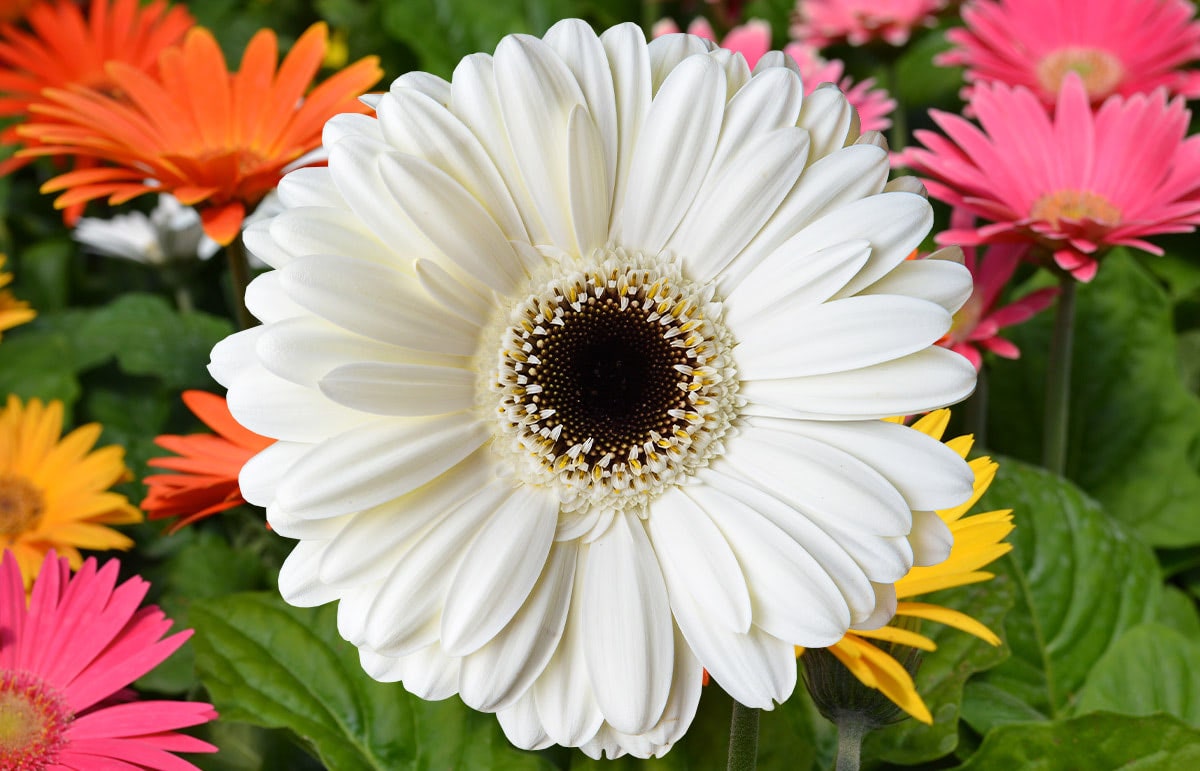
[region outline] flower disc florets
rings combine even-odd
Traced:
[[[676,261],[633,254],[619,248],[596,251],[590,260],[558,265],[552,277],[531,280],[529,292],[508,311],[490,379],[491,390],[497,396],[498,446],[510,450],[526,481],[556,486],[567,511],[591,503],[620,508],[644,505],[668,486],[680,482],[714,455],[735,414],[736,375],[729,352],[733,342],[719,319],[723,308],[710,287],[699,287],[682,276]]]

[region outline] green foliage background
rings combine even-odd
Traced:
[[[1200,769],[1200,236],[1166,238],[1164,258],[1118,251],[1106,257],[1097,279],[1079,293],[1067,478],[1037,469],[1050,314],[1043,314],[1010,334],[1024,354],[1016,361],[988,360],[985,385],[969,410],[987,416],[973,427],[980,447],[1001,459],[1001,473],[978,510],[1014,509],[1013,552],[996,564],[997,579],[935,598],[972,614],[1003,635],[999,649],[951,629],[927,629],[940,648],[925,657],[917,682],[936,719],[931,727],[908,721],[870,736],[866,746],[867,767],[946,769]],[[262,769],[710,769],[724,765],[729,698],[710,685],[688,736],[662,760],[598,762],[561,747],[533,754],[510,747],[492,716],[474,713],[455,699],[429,704],[362,674],[354,648],[338,638],[334,608],[290,609],[274,593],[275,576],[290,544],[264,530],[261,512],[244,507],[167,537],[156,522],[131,528],[139,547],[123,561],[125,571],[152,579],[155,598],[179,624],[196,628],[194,642],[138,684],[144,692],[213,700],[223,719],[201,732],[223,748],[216,756],[190,758],[211,771]],[[205,369],[211,346],[233,330],[229,285],[220,259],[196,265],[185,275],[164,276],[147,267],[83,254],[37,186],[51,174],[50,165],[34,165],[0,181],[0,249],[9,255],[15,293],[39,309],[37,321],[6,333],[0,347],[0,392],[65,401],[74,423],[103,422],[103,443],[123,444],[137,480],[146,474],[155,435],[202,430],[177,397],[186,387],[218,391]],[[324,19],[348,47],[350,59],[379,54],[390,79],[414,68],[448,76],[460,56],[492,49],[504,33],[541,33],[560,17],[581,16],[601,28],[626,19],[648,25],[669,14],[685,25],[701,3],[660,4],[633,0],[207,0],[190,4],[199,21],[215,31],[233,64],[254,31],[269,25],[287,46],[312,22]],[[878,77],[900,101],[909,126],[928,125],[927,108],[959,110],[960,71],[933,66],[947,21],[899,50],[834,48],[856,78]],[[759,762],[764,769],[831,768],[834,737],[801,688],[789,702],[763,715]],[[782,45],[791,2],[755,0],[744,14],[770,20]],[[190,286],[197,309],[182,313],[171,302],[173,285]],[[1045,275],[1024,275],[1013,295],[1047,284]],[[135,480],[121,489],[137,502],[145,489]]]

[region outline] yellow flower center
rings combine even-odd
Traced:
[[[1099,101],[1113,92],[1125,77],[1125,68],[1120,60],[1107,51],[1092,48],[1071,46],[1055,51],[1043,58],[1037,67],[1037,77],[1043,88],[1052,93],[1057,93],[1065,77],[1071,72],[1077,73],[1082,80],[1090,101]]]
[[[1048,222],[1057,228],[1062,220],[1076,220],[1089,219],[1103,225],[1114,226],[1121,221],[1121,211],[1103,196],[1088,191],[1068,190],[1060,190],[1040,197],[1034,204],[1029,215],[1032,219]]]
[[[0,768],[16,771],[34,771],[45,768],[56,761],[57,752],[66,744],[66,729],[73,717],[61,695],[40,679],[27,673],[5,670],[0,672]]]
[[[45,501],[42,492],[24,477],[7,474],[2,474],[0,478],[0,536],[13,537],[33,529],[39,522],[45,508]]]

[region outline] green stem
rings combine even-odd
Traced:
[[[861,764],[861,751],[863,739],[870,729],[860,715],[847,712],[837,721],[838,741],[835,765],[835,771],[859,771]]]
[[[985,365],[978,372],[976,389],[967,402],[965,415],[967,431],[974,437],[976,447],[987,447],[988,383],[988,371]]]
[[[245,295],[249,280],[249,267],[245,247],[240,234],[226,247],[225,251],[229,265],[235,309],[240,329],[248,329],[257,323],[248,310],[245,304]]]
[[[887,64],[888,90],[891,96],[896,102],[896,106],[892,114],[892,126],[890,132],[889,151],[898,153],[906,147],[908,138],[907,117],[904,104],[898,99],[899,73],[898,58],[893,56]]]
[[[1056,311],[1047,367],[1046,394],[1043,439],[1043,467],[1061,476],[1065,471],[1069,420],[1071,368],[1076,292],[1076,281],[1068,274],[1063,274],[1060,278],[1061,291],[1057,299]]]
[[[756,770],[759,726],[759,709],[746,707],[734,700],[732,711],[727,770],[732,771],[752,771]]]

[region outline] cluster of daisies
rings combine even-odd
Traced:
[[[296,542],[278,577],[281,595],[297,607],[338,602],[338,629],[370,676],[432,700],[457,694],[470,707],[493,714],[517,747],[575,746],[592,756],[660,756],[689,729],[707,677],[745,706],[772,709],[797,687],[797,649],[823,648],[918,720],[933,720],[908,671],[883,643],[931,650],[934,642],[893,618],[936,620],[998,644],[999,638],[968,615],[911,598],[992,577],[982,568],[1006,552],[1011,512],[968,513],[996,473],[989,458],[968,459],[970,436],[942,442],[952,405],[972,393],[984,353],[1019,354],[998,332],[1052,304],[1054,288],[1002,305],[1006,287],[1023,263],[1087,282],[1109,246],[1156,250],[1146,237],[1193,229],[1200,216],[1200,161],[1183,100],[1200,94],[1200,80],[1182,67],[1200,57],[1200,25],[1186,0],[1102,0],[1082,16],[1069,0],[969,0],[940,63],[965,67],[965,115],[932,114],[943,133],[916,132],[920,145],[891,156],[882,134],[897,103],[871,79],[856,83],[820,51],[833,44],[898,46],[948,12],[945,0],[806,0],[780,52],[765,21],[726,18],[724,4],[681,34],[675,21],[597,31],[580,20],[559,21],[541,37],[514,34],[460,62],[449,79],[415,71],[368,95],[383,71],[368,57],[313,85],[329,47],[323,24],[304,32],[280,64],[274,32],[255,34],[231,72],[214,37],[178,5],[132,0],[39,0],[0,29],[0,113],[15,120],[0,137],[19,148],[0,170],[10,174],[39,157],[55,159],[56,174],[43,184],[88,250],[160,265],[244,248],[258,267],[243,299],[255,322],[215,346],[209,370],[228,396],[187,391],[184,402],[214,433],[164,437],[141,509],[177,528],[247,503],[262,508],[273,532]],[[143,513],[109,488],[128,476],[119,446],[93,450],[101,428],[84,425],[63,437],[63,405],[10,397],[0,420],[0,705],[13,720],[0,745],[0,766],[85,769],[97,757],[151,768],[191,766],[168,754],[216,749],[177,731],[215,718],[211,705],[109,698],[184,643],[155,607],[138,608],[147,586],[79,553],[134,545],[112,526],[140,521]],[[926,192],[955,210],[932,255],[918,252],[935,220]],[[152,193],[155,210],[83,218],[89,201],[120,205]],[[0,291],[0,331],[32,320],[33,309]],[[889,177],[897,163],[924,177]],[[84,619],[105,634],[76,635]]]

